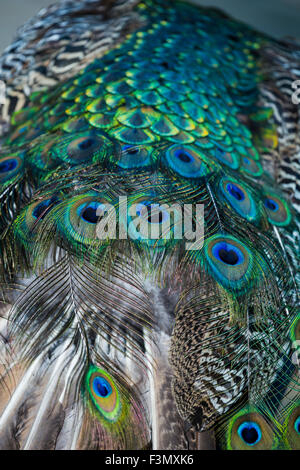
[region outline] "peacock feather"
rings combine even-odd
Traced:
[[[295,44],[274,40],[212,9],[200,8],[181,1],[151,0],[84,0],[80,2],[63,1],[42,12],[21,29],[14,45],[8,48],[0,61],[0,76],[7,84],[7,99],[1,110],[4,134],[0,151],[0,229],[2,313],[0,344],[1,358],[0,447],[6,449],[300,449],[299,316],[299,237],[300,233],[298,108],[292,104],[289,88],[300,73],[300,51]]]

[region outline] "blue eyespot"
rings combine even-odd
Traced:
[[[174,152],[175,157],[179,159],[181,162],[186,163],[190,163],[193,159],[193,157],[185,150],[184,150],[179,149]]]
[[[8,159],[0,163],[0,173],[5,173],[13,171],[18,165],[18,161],[15,159]]]
[[[198,178],[206,176],[210,171],[207,165],[207,160],[204,154],[198,149],[190,145],[177,145],[177,144],[170,147],[166,152],[165,156],[167,165],[174,171],[178,174],[186,178]]]
[[[52,147],[52,152],[60,159],[62,159],[72,164],[81,164],[84,162],[95,161],[103,158],[105,154],[106,144],[103,138],[99,136],[86,134],[84,135],[76,134],[77,136],[74,140],[73,135],[61,138],[56,145]]]
[[[220,188],[228,203],[234,211],[242,217],[252,222],[259,221],[260,217],[256,204],[254,200],[250,189],[237,181],[230,178],[222,178],[220,181]]]
[[[146,147],[133,145],[124,145],[122,148],[122,152],[117,162],[118,166],[124,169],[128,169],[135,168],[145,167],[151,164],[151,153]]]
[[[279,205],[278,204],[275,200],[268,198],[264,201],[264,203],[265,207],[269,210],[273,212],[275,212],[279,209]]]
[[[83,221],[91,224],[95,224],[97,223],[100,216],[101,216],[101,212],[105,210],[105,205],[95,201],[88,204],[84,204],[78,207],[77,212]]]
[[[84,150],[91,148],[95,143],[95,140],[91,138],[86,138],[85,140],[81,141],[78,145],[79,149]]]
[[[127,220],[128,234],[131,239],[136,241],[140,241],[149,245],[159,247],[164,246],[174,240],[174,232],[177,226],[177,232],[178,230],[178,222],[179,216],[176,210],[171,213],[165,206],[142,197],[130,203],[128,210],[128,216]],[[153,197],[150,193],[149,198]]]
[[[253,446],[260,442],[262,435],[260,427],[257,423],[250,421],[248,421],[241,424],[238,429],[238,434],[241,439],[249,446]]]
[[[167,220],[169,219],[169,213],[159,208],[159,204],[154,204],[150,202],[146,201],[142,203],[137,205],[137,207],[136,214],[140,217],[146,218],[149,224],[161,224]]]
[[[294,427],[297,433],[300,434],[300,415],[296,420],[294,424]]]
[[[212,253],[215,258],[225,264],[232,266],[236,266],[242,264],[244,260],[244,256],[241,250],[235,246],[230,244],[231,243],[224,242],[220,242],[215,244],[212,250]]]
[[[45,216],[47,214],[50,204],[55,200],[51,198],[51,199],[43,201],[35,207],[32,213],[32,216],[36,219],[42,220]]]
[[[243,201],[245,198],[245,196],[241,189],[234,184],[232,183],[228,183],[226,187],[226,189],[230,194],[232,196],[238,201]]]
[[[95,377],[94,381],[93,382],[93,389],[95,394],[103,398],[106,398],[110,396],[112,392],[112,388],[108,381],[105,378],[101,377]]]
[[[241,163],[242,163],[241,170],[245,172],[253,177],[257,177],[263,174],[263,168],[260,162],[249,157],[243,157]]]
[[[214,154],[213,154],[215,158],[223,163],[233,169],[238,169],[239,167],[239,159],[238,155],[234,152],[230,152],[226,151],[218,146],[216,148],[215,146]]]
[[[139,147],[131,145],[125,145],[122,147],[122,151],[130,154],[131,155],[135,155],[139,153]]]

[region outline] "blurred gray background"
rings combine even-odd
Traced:
[[[192,0],[196,3],[206,6],[215,6],[221,8],[236,18],[246,22],[267,33],[277,37],[288,36],[293,36],[300,39],[300,0]],[[54,3],[54,0],[0,0],[0,53],[11,41],[17,28],[42,8]],[[81,0],[73,0],[77,2]]]

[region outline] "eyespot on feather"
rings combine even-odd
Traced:
[[[275,448],[277,444],[277,437],[272,427],[263,415],[257,410],[250,411],[247,408],[242,410],[230,419],[227,429],[227,449],[232,450],[270,450]]]
[[[235,211],[242,217],[252,222],[260,219],[257,207],[251,192],[249,188],[242,184],[231,178],[222,178],[220,182],[221,191],[226,200]]]
[[[291,221],[292,217],[290,209],[287,202],[284,199],[284,198],[272,191],[264,191],[263,201],[264,205],[268,218],[269,222],[272,224],[280,227],[289,225]]]
[[[112,157],[118,167],[127,170],[137,168],[146,168],[153,164],[154,159],[153,154],[153,148],[149,146],[144,146],[124,145],[121,150],[117,157]]]
[[[71,165],[90,164],[103,161],[109,156],[114,153],[116,144],[108,137],[103,134],[90,131],[86,131],[84,132],[70,133],[59,137],[56,142],[51,148],[51,152],[56,159],[67,163]]]
[[[173,145],[166,150],[163,161],[165,162],[165,165],[179,175],[185,178],[195,179],[199,178],[204,177],[211,172],[211,163],[204,153],[199,150],[198,148],[191,145]]]
[[[86,374],[85,385],[92,403],[102,419],[103,419],[108,423],[116,423],[122,414],[122,407],[123,407],[119,389],[115,381],[111,375],[103,369],[91,366]]]
[[[103,216],[107,217],[107,223],[111,222],[114,229],[116,221],[116,214],[113,203],[109,198],[98,193],[91,192],[85,194],[79,195],[64,201],[59,205],[53,213],[53,220],[61,236],[74,247],[79,247],[87,249],[92,248],[96,249],[107,244],[106,235],[109,239],[109,234],[104,233],[100,235],[100,227],[99,223]]]
[[[53,209],[59,202],[59,198],[56,194],[52,196],[47,198],[40,199],[28,205],[21,213],[17,218],[15,222],[15,230],[16,236],[25,242],[25,243],[34,242],[37,233],[41,226],[42,221],[46,218]]]
[[[17,176],[22,174],[24,167],[24,161],[22,152],[18,152],[20,153],[15,153],[7,155],[0,157],[0,184],[4,184],[8,183],[13,180]]]
[[[128,204],[127,219],[126,223],[129,237],[134,241],[143,243],[156,248],[168,246],[174,243],[176,239],[179,239],[181,234],[181,220],[182,218],[181,209],[178,205],[170,206],[159,203],[158,199],[149,194],[132,198],[128,200]],[[123,228],[126,221],[122,220]]]
[[[204,257],[209,270],[214,278],[226,289],[231,290],[236,293],[241,293],[251,288],[254,281],[259,275],[259,270],[255,268],[258,264],[253,253],[245,243],[230,235],[221,235],[216,234],[205,241],[204,248]],[[260,262],[263,266],[263,261],[261,258]]]
[[[284,411],[285,411],[284,416],[285,414],[286,418],[283,426],[284,430],[284,440],[288,448],[292,450],[298,450],[300,446],[300,404],[299,399],[297,402],[293,403],[293,405],[286,407]]]
[[[243,156],[241,159],[241,171],[242,171],[248,175],[254,177],[258,177],[262,175],[263,173],[263,169],[259,161],[257,161],[253,159],[248,156]]]

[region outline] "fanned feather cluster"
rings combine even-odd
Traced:
[[[2,138],[0,158],[1,291],[3,298],[0,344],[0,448],[8,449],[300,449],[300,409],[299,354],[300,335],[299,272],[299,116],[288,89],[300,73],[300,52],[295,45],[273,40],[213,9],[201,9],[184,2],[156,0],[132,1],[86,0],[82,2],[65,1],[50,8],[23,27],[14,45],[7,49],[0,62],[0,78],[7,83],[7,100],[1,111],[3,124],[10,118],[10,128]],[[186,240],[177,236],[182,215],[189,207],[190,227],[182,227],[187,234],[201,223],[203,228],[192,249],[186,249]],[[191,210],[199,204],[205,209],[202,213]],[[160,207],[155,217],[147,209]],[[149,229],[158,235],[149,240]],[[142,225],[134,224],[137,214]]]

